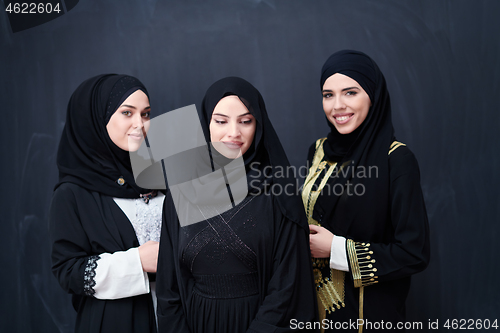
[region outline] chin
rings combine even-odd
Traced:
[[[349,134],[353,132],[353,129],[349,128],[338,129],[337,127],[337,130],[340,134],[345,135]]]
[[[130,144],[132,145],[128,145],[125,150],[131,152],[135,152],[140,149],[140,144]]]

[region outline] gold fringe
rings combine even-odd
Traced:
[[[359,319],[363,319],[363,314],[364,296],[364,288],[362,285],[359,290]],[[364,324],[364,322],[362,323],[359,329],[359,333],[362,333]]]

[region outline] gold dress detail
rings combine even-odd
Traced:
[[[326,318],[326,312],[330,313],[345,306],[345,272],[330,268],[328,276],[323,276],[329,267],[329,258],[312,258],[313,264],[313,270],[315,281],[320,317],[320,321]],[[324,154],[323,145],[326,138],[323,138],[316,141],[316,149],[310,169],[303,187],[302,197],[309,224],[321,226],[319,222],[313,219],[313,212],[315,204],[320,194],[328,180],[336,170],[337,162],[323,161]],[[373,252],[370,248],[370,243],[360,243],[347,238],[346,245],[349,259],[351,266],[354,283],[354,287],[359,288],[359,319],[363,319],[364,287],[378,283],[377,268],[374,266],[376,261],[373,257]],[[398,148],[406,145],[395,140],[390,146],[388,154],[389,155]],[[323,174],[322,178],[318,186],[314,187],[318,179]],[[363,332],[363,324],[359,328],[359,333]],[[325,332],[322,327],[321,332]],[[344,168],[343,164],[340,169]]]
[[[326,318],[326,311],[330,313],[345,306],[344,296],[345,298],[344,288],[345,272],[329,268],[328,272],[329,264],[329,258],[312,258],[313,270],[315,281],[320,317],[320,321]],[[324,155],[323,144],[326,138],[322,138],[316,142],[316,150],[312,164],[303,187],[302,196],[309,224],[321,226],[319,222],[313,219],[313,212],[314,206],[323,188],[332,174],[335,170],[337,163],[325,161],[322,161]],[[319,187],[312,189],[319,176],[324,173],[324,175],[319,185]],[[330,273],[324,276],[325,271]]]

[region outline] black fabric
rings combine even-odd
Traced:
[[[74,183],[87,189],[114,197],[125,198],[137,198],[142,193],[147,193],[152,190],[139,188],[136,184],[132,172],[129,153],[116,146],[109,137],[106,126],[115,111],[127,97],[137,90],[141,90],[148,95],[146,88],[138,79],[126,75],[106,74],[93,77],[83,82],[72,95],[68,105],[66,121],[61,138],[57,158],[57,163],[59,171],[59,181],[56,188],[62,184],[68,182]],[[122,176],[126,183],[120,186],[116,181]]]
[[[344,232],[329,222],[342,218],[345,214],[344,210],[349,208],[340,202],[335,210],[322,207],[316,205],[313,216],[321,225],[336,235],[370,244],[370,248],[373,252],[372,258],[376,260],[374,266],[377,270],[378,283],[364,288],[364,318],[372,322],[390,321],[395,327],[397,322],[404,321],[405,317],[405,301],[410,287],[411,275],[422,271],[428,264],[430,257],[428,220],[423,196],[420,184],[420,175],[417,161],[411,151],[403,145],[389,155],[389,179],[390,185],[388,201],[389,209],[385,214],[374,213],[372,220],[355,219]],[[345,282],[345,307],[330,314],[326,318],[335,322],[345,322],[358,319],[359,311],[359,288],[355,288],[352,276],[349,272]],[[311,148],[309,162],[311,162],[315,150]],[[365,327],[364,332],[377,332],[381,330],[368,330]],[[346,332],[357,332],[357,330],[346,330]],[[357,210],[364,210],[364,207],[358,207]]]
[[[421,187],[418,164],[412,152],[405,146],[399,147],[389,155],[390,146],[394,139],[388,91],[382,74],[374,62],[368,56],[356,51],[340,51],[331,56],[323,68],[322,84],[330,74],[341,73],[354,79],[369,93],[372,104],[365,122],[354,132],[347,135],[351,138],[342,140],[341,135],[331,126],[332,131],[324,144],[325,156],[322,160],[337,161],[351,168],[347,174],[341,172],[328,180],[314,208],[313,218],[334,234],[367,244],[373,252],[371,256],[375,261],[374,265],[378,283],[364,287],[364,319],[373,322],[391,322],[396,328],[396,323],[405,320],[405,301],[410,285],[411,275],[421,271],[427,266],[430,257],[428,220]],[[354,287],[352,275],[348,273],[345,284],[345,295],[346,307],[327,315],[327,319],[337,322],[355,321],[359,315],[359,288]],[[347,185],[342,196],[330,191],[337,184],[349,185],[352,195],[348,195]],[[364,187],[364,195],[356,195],[353,187],[360,184]],[[308,161],[310,166],[315,152],[315,143],[309,150]],[[373,332],[380,331],[366,326],[363,332]],[[366,170],[365,179],[359,172],[363,166]],[[376,167],[370,174],[369,167]],[[374,87],[368,87],[372,82],[376,83]],[[320,176],[317,181],[318,184],[324,176]],[[340,136],[341,140],[332,143]],[[345,331],[357,332],[357,329]],[[369,77],[363,80],[362,75]]]
[[[185,227],[180,227],[170,193],[168,192],[164,202],[163,222],[157,276],[157,288],[159,331],[163,333],[191,332],[216,333],[249,332],[290,332],[290,321],[309,322],[317,320],[317,312],[308,242],[308,235],[304,229],[291,222],[282,213],[276,198],[266,195],[250,196],[251,202],[247,200],[221,215],[228,222],[223,229],[214,224],[214,218]],[[239,252],[235,247],[239,243],[253,253],[247,260],[240,259],[247,251]],[[248,282],[240,277],[253,274],[257,277]],[[221,280],[221,283],[211,283],[207,285],[207,280]],[[237,287],[239,291],[235,294],[230,292]],[[231,283],[227,282],[228,276],[234,279]],[[222,229],[225,233],[216,233]],[[232,242],[236,237],[239,242]],[[258,288],[254,294],[255,284]],[[234,233],[235,237],[227,237]]]
[[[284,198],[262,191],[251,193],[238,205],[213,217],[185,227],[180,227],[170,191],[164,201],[162,230],[157,277],[158,316],[160,332],[201,332],[205,333],[254,332],[289,332],[292,319],[302,322],[317,321],[317,312],[308,239],[307,223],[301,206],[291,207],[282,203]],[[268,119],[261,96],[248,82],[238,78],[228,78],[217,82],[208,90],[200,116],[207,140],[209,140],[209,124],[213,110],[218,101],[229,94],[237,95],[243,100],[258,122],[254,149],[243,156],[247,165],[255,160],[264,161],[263,166],[288,165],[280,144]],[[279,180],[272,173],[261,182],[271,181],[277,185]],[[291,221],[292,217],[297,218],[296,224]],[[201,211],[213,208],[200,207]]]
[[[289,195],[278,196],[278,202],[285,215],[308,231],[305,215],[301,209],[302,204],[293,174],[288,172],[290,165],[285,152],[268,116],[264,101],[259,91],[250,83],[239,77],[226,77],[214,83],[206,92],[199,115],[206,141],[210,142],[209,126],[215,106],[223,98],[230,95],[237,95],[255,118],[257,123],[254,141],[248,151],[244,154],[244,158],[250,190],[273,184],[276,193],[286,190]],[[212,154],[217,155],[216,151],[212,149]],[[255,185],[260,182],[267,182],[261,185]],[[271,187],[268,191],[272,191]]]
[[[147,294],[115,300],[101,300],[90,296],[86,296],[84,292],[84,270],[89,257],[106,253],[113,253],[117,251],[125,251],[133,247],[138,247],[139,243],[132,225],[126,216],[110,197],[96,192],[91,192],[75,184],[65,183],[58,187],[53,196],[49,216],[49,225],[52,248],[52,270],[63,289],[72,295],[74,308],[77,312],[77,318],[75,332],[90,333],[100,332],[104,333],[125,332],[133,333],[150,332],[156,332],[155,317],[151,294]]]

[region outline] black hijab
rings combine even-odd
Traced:
[[[388,154],[391,144],[395,139],[391,116],[390,99],[384,76],[374,61],[368,56],[362,52],[350,50],[342,50],[331,55],[325,63],[322,69],[321,80],[321,89],[328,78],[336,73],[344,74],[357,81],[369,96],[372,104],[365,120],[356,130],[348,134],[341,134],[336,130],[335,126],[328,121],[331,130],[324,144],[324,148],[326,159],[338,162],[338,166],[343,165],[355,171],[354,175],[350,172],[346,174],[340,172],[328,182],[343,184],[345,190],[341,196],[331,195],[321,195],[316,202],[326,211],[334,211],[338,202],[342,200],[342,210],[338,211],[334,223],[341,234],[346,232],[348,227],[353,220],[368,221],[374,216],[375,212],[382,212],[383,216],[389,207],[389,175]],[[351,184],[351,191],[358,183],[364,186],[358,188],[358,193],[365,189],[363,195],[348,195],[347,188]],[[377,175],[373,172],[372,177],[360,177],[359,171],[365,170],[367,176],[370,167],[376,167]]]
[[[206,141],[210,143],[210,132],[209,127],[214,109],[217,104],[222,98],[232,95],[238,96],[256,120],[256,130],[253,143],[243,157],[247,172],[247,178],[249,182],[257,180],[263,184],[269,185],[267,190],[275,194],[282,194],[276,195],[281,209],[284,215],[304,228],[308,230],[307,224],[301,200],[298,195],[298,191],[295,178],[289,174],[290,166],[284,150],[278,137],[268,117],[264,101],[259,91],[250,83],[239,77],[226,77],[212,84],[207,91],[203,100],[201,111],[198,112]],[[213,148],[211,154],[217,154]],[[288,195],[283,192],[287,190]],[[273,170],[268,172],[265,170]]]
[[[69,101],[66,120],[59,146],[57,158],[57,163],[59,171],[59,181],[55,188],[62,184],[67,182],[76,184],[90,191],[98,192],[109,196],[123,198],[136,198],[143,194],[151,191],[137,186],[134,180],[128,151],[123,150],[114,144],[108,134],[106,126],[113,114],[126,98],[136,91],[141,90],[149,97],[147,90],[139,80],[133,77],[125,75],[106,74],[93,77],[83,82],[75,91]],[[126,182],[121,186],[117,180],[122,177]]]

